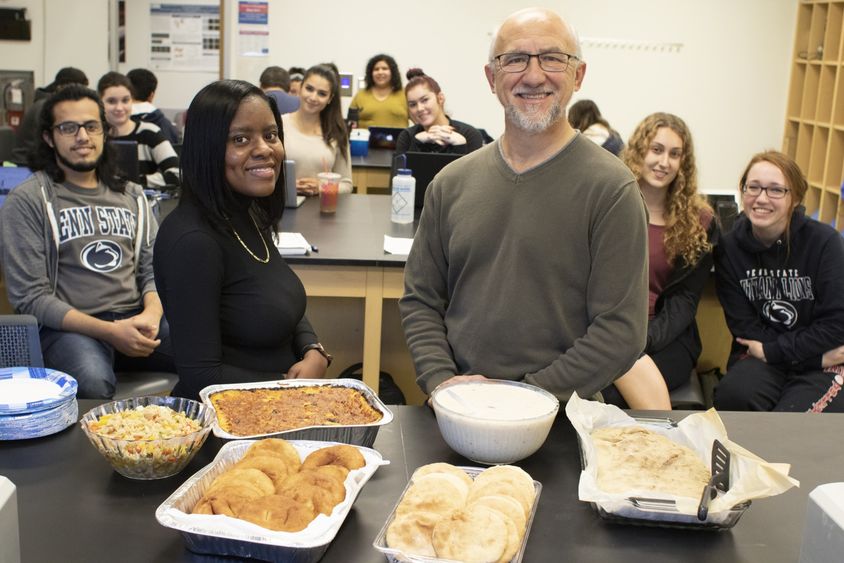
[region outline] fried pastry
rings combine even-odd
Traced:
[[[275,494],[262,497],[242,506],[237,515],[238,518],[242,519],[272,530],[291,532],[296,532],[305,529],[315,516],[313,505],[301,502],[288,496]]]
[[[397,509],[397,513],[401,514],[407,512],[421,511],[430,512],[446,515],[464,506],[466,501],[468,491],[464,483],[454,476],[442,473],[428,474],[415,480],[407,491]]]
[[[272,438],[256,441],[247,451],[243,458],[262,455],[271,455],[281,458],[286,464],[288,468],[288,473],[294,473],[300,470],[301,464],[301,459],[299,453],[287,440]]]
[[[436,513],[420,511],[413,511],[396,516],[387,529],[386,540],[389,546],[400,550],[407,554],[435,557],[437,555],[432,543],[432,536],[434,527],[438,521],[442,519],[443,515]]]
[[[453,465],[442,462],[438,462],[425,465],[417,468],[413,475],[413,479],[415,479],[433,473],[447,473],[455,476],[462,480],[467,486],[471,486],[473,481],[466,472]]]
[[[308,469],[323,466],[337,466],[344,467],[349,470],[354,470],[365,466],[366,462],[363,456],[357,448],[347,445],[336,445],[317,450],[308,455],[302,463],[302,469]]]

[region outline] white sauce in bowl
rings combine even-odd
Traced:
[[[466,416],[488,420],[511,421],[530,419],[549,414],[557,408],[558,403],[541,394],[525,388],[513,385],[477,383],[468,383],[442,388],[436,395],[436,400],[443,408]]]

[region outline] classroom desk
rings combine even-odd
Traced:
[[[358,194],[366,194],[372,188],[384,189],[389,190],[391,185],[390,174],[392,163],[393,151],[389,149],[376,149],[370,148],[366,156],[355,156],[351,157],[353,184],[356,188]]]
[[[841,480],[844,452],[840,437],[844,415],[792,413],[721,413],[731,439],[767,460],[792,464],[791,473],[802,485],[777,497],[755,501],[732,531],[714,533],[625,526],[605,523],[576,495],[580,469],[576,435],[561,410],[543,448],[519,464],[543,485],[536,517],[528,541],[524,562],[564,561],[622,563],[641,558],[650,562],[792,563],[798,560],[809,493],[820,484]],[[17,485],[22,558],[26,562],[71,561],[171,562],[184,561],[219,561],[187,552],[179,533],[159,525],[154,516],[155,509],[190,476],[212,460],[222,443],[212,436],[182,474],[157,481],[131,481],[114,472],[76,425],[58,434],[40,439],[0,442],[0,473]],[[370,547],[415,467],[440,460],[459,465],[474,465],[449,449],[440,436],[433,414],[427,407],[391,407],[396,419],[380,430],[374,446],[391,464],[380,468],[361,492],[341,529],[326,553],[323,562],[383,563],[384,556]],[[80,415],[100,402],[83,399],[80,403]],[[689,413],[673,412],[672,416],[679,420]]]
[[[290,256],[284,257],[302,281],[309,297],[342,297],[361,298],[365,300],[364,315],[363,381],[377,392],[380,366],[383,299],[397,299],[403,294],[403,268],[407,256],[387,254],[383,249],[383,238],[385,234],[396,237],[413,238],[416,224],[399,225],[390,222],[390,198],[383,196],[348,194],[339,197],[336,215],[320,214],[318,198],[309,198],[299,209],[286,209],[281,222],[281,230],[287,232],[299,232],[319,250],[307,256]]]

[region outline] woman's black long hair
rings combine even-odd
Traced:
[[[225,163],[226,149],[231,123],[241,103],[249,97],[255,97],[265,101],[271,109],[283,144],[283,133],[281,120],[275,100],[251,83],[238,80],[221,80],[210,84],[197,93],[188,108],[180,163],[183,200],[193,202],[202,208],[211,224],[224,231],[229,231],[227,220],[239,206],[236,195],[225,181]],[[273,194],[253,199],[251,210],[262,231],[276,230],[284,208],[284,167],[282,163]]]
[[[320,113],[320,124],[322,131],[323,139],[327,145],[331,146],[332,142],[336,143],[337,148],[344,159],[349,160],[349,135],[347,127],[342,115],[341,100],[338,73],[327,64],[319,64],[309,68],[304,75],[303,85],[312,74],[318,76],[329,82],[330,88],[331,100]]]

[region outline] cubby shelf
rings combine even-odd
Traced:
[[[783,143],[783,151],[796,160],[809,181],[809,189],[804,199],[808,214],[844,232],[844,202],[842,198],[842,181],[844,177],[844,0],[805,0],[799,4]]]

